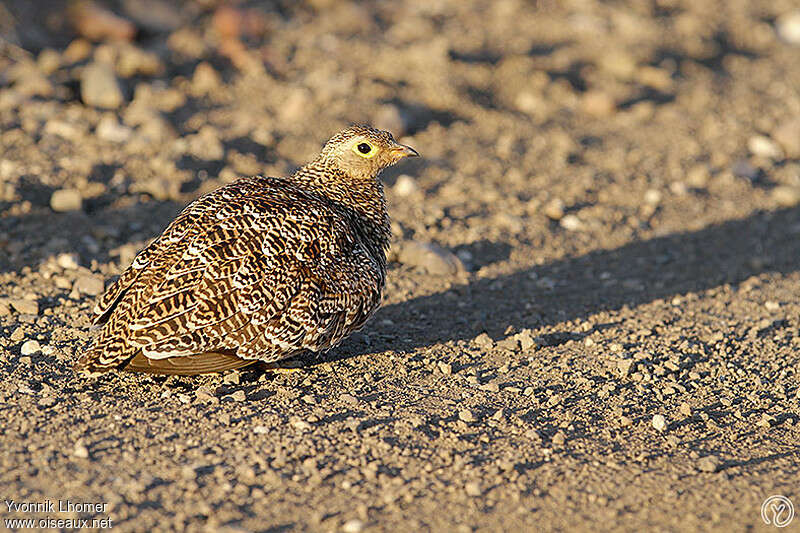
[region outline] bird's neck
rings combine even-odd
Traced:
[[[373,177],[365,178],[355,178],[338,168],[318,160],[307,164],[296,171],[291,177],[292,181],[311,191],[324,196],[348,210],[365,224],[368,238],[380,244],[382,255],[388,248],[391,235],[390,224],[382,182]]]

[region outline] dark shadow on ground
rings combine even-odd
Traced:
[[[369,343],[362,337],[354,337],[328,355],[326,361],[389,350],[408,351],[442,342],[472,339],[484,331],[495,339],[504,338],[504,331],[511,325],[518,329],[552,326],[569,320],[582,319],[599,312],[637,306],[691,292],[702,291],[727,284],[737,284],[751,277],[767,272],[791,273],[800,268],[800,209],[792,208],[769,212],[758,212],[747,218],[713,225],[698,231],[675,233],[609,250],[598,250],[578,257],[568,258],[498,278],[476,279],[443,292],[385,306],[365,330]]]

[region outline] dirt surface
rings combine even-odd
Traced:
[[[5,501],[106,503],[99,512],[0,512],[5,518],[110,518],[115,531],[357,531],[768,530],[759,513],[765,497],[782,493],[800,507],[800,390],[797,377],[800,360],[800,25],[793,0],[486,1],[426,0],[407,2],[243,2],[226,7],[213,0],[177,3],[155,0],[94,4],[11,0],[0,5],[0,254],[0,483]],[[283,175],[314,155],[330,134],[355,121],[389,129],[425,156],[384,174],[396,240],[384,306],[368,326],[325,357],[289,374],[256,370],[190,378],[111,374],[94,381],[74,375],[71,365],[88,344],[91,307],[102,288],[188,201],[242,174]]]

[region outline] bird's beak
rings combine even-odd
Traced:
[[[400,144],[396,144],[391,150],[391,152],[395,161],[399,160],[406,157],[419,157],[420,155],[417,151],[410,147],[405,145]]]

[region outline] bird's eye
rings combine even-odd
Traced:
[[[375,155],[377,151],[373,145],[367,142],[362,142],[354,146],[354,151],[359,155],[366,158],[370,158]]]

